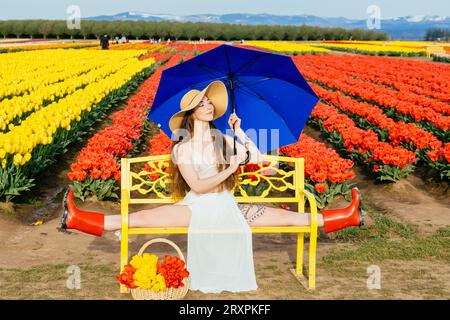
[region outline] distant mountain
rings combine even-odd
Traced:
[[[366,19],[349,19],[342,17],[321,17],[310,15],[299,15],[287,16],[267,14],[248,14],[244,13],[226,14],[202,14],[181,16],[168,14],[156,14],[132,11],[111,15],[107,15],[84,18],[87,20],[127,20],[136,21],[140,20],[147,21],[167,21],[190,22],[200,22],[223,23],[255,25],[257,24],[276,25],[301,25],[303,24],[316,26],[327,27],[358,28],[367,28]],[[450,29],[450,17],[444,16],[432,16],[418,15],[381,19],[381,31],[386,32],[393,38],[398,39],[423,39],[428,28],[439,28]]]

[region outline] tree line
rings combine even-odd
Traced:
[[[197,40],[201,38],[208,40],[222,40],[226,41],[237,40],[320,40],[346,40],[350,39],[357,40],[388,40],[388,35],[383,32],[361,29],[328,28],[304,25],[295,26],[267,25],[250,25],[219,23],[188,22],[150,21],[104,21],[80,20],[80,29],[68,29],[66,20],[2,20],[0,24],[0,34],[5,38],[32,38],[83,39],[98,39],[100,35],[106,33],[111,36],[125,36],[132,39],[168,38],[182,40]]]
[[[432,28],[430,29],[428,29],[425,36],[425,40],[428,41],[450,41],[450,32],[448,29]]]

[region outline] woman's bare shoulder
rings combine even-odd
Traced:
[[[192,145],[190,141],[185,141],[187,142],[181,142],[177,144],[174,148],[175,148],[175,153],[178,160],[185,160],[190,159],[191,154],[192,150]]]
[[[190,141],[185,141],[187,142],[182,142],[178,143],[178,147],[179,151],[186,151],[190,152],[192,148],[192,142]]]

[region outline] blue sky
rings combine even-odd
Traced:
[[[205,13],[223,14],[228,13],[266,13],[282,15],[308,14],[327,17],[367,18],[366,10],[369,5],[379,5],[382,17],[391,17],[413,15],[433,15],[450,16],[450,0],[444,0],[376,0],[263,0],[166,0],[162,1],[142,0],[15,0],[11,1],[3,0],[0,9],[0,19],[7,19],[45,18],[56,19],[63,19],[67,17],[66,10],[69,5],[80,5],[82,17],[86,17],[104,14],[108,15],[126,11],[140,11],[150,13],[160,13],[182,15]]]

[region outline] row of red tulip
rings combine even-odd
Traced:
[[[310,122],[320,127],[321,131],[328,136],[331,141],[340,149],[346,152],[350,158],[371,170],[378,179],[395,181],[405,176],[411,171],[416,160],[416,153],[399,146],[393,146],[388,143],[380,141],[376,133],[371,130],[365,130],[358,128],[352,120],[348,116],[343,114],[336,108],[319,102],[313,110],[310,117]]]
[[[319,82],[327,86],[341,91],[347,94],[364,100],[370,103],[375,103],[380,106],[394,110],[398,113],[412,117],[417,122],[426,121],[433,125],[437,130],[432,132],[440,135],[445,134],[441,131],[448,131],[450,124],[450,117],[441,114],[428,107],[422,107],[417,103],[413,103],[407,98],[407,94],[391,90],[385,87],[370,83],[365,81],[352,78],[343,74],[339,71],[331,69],[322,69],[318,66],[308,64],[304,64],[298,59],[294,57],[295,62],[302,74],[310,80]]]
[[[311,57],[305,56],[306,59],[320,59],[321,62],[330,63],[336,66],[349,68],[346,70],[356,72],[358,77],[366,75],[377,76],[379,81],[384,84],[389,86],[406,85],[409,90],[424,90],[416,93],[422,92],[441,100],[448,101],[450,89],[450,80],[447,75],[450,71],[450,66],[446,64],[434,64],[426,62],[403,59],[396,59],[384,57],[368,56],[359,56],[341,55],[338,60],[334,55],[319,55],[316,57]]]
[[[318,85],[311,83],[310,85],[320,98],[343,112],[351,117],[357,122],[359,126],[365,129],[371,129],[379,134],[383,141],[389,140],[392,145],[396,146],[401,145],[410,150],[416,152],[418,157],[431,167],[435,168],[441,176],[449,178],[450,158],[445,156],[449,154],[445,152],[449,147],[450,143],[444,144],[429,132],[419,128],[413,123],[407,123],[400,121],[395,121],[384,114],[380,108],[363,102],[359,102],[341,93],[325,89]]]
[[[351,169],[354,165],[352,160],[342,158],[334,149],[329,148],[324,144],[310,137],[305,134],[301,134],[299,141],[290,145],[279,148],[280,155],[299,158],[301,157],[305,159],[305,177],[316,183],[322,183],[326,182],[331,183],[342,183],[355,177],[354,173]]]
[[[394,92],[399,91],[406,94],[406,97],[422,106],[429,107],[436,111],[445,115],[450,114],[450,93],[450,81],[447,79],[450,72],[450,66],[446,66],[446,69],[442,69],[440,73],[434,73],[432,77],[428,77],[428,81],[420,80],[416,78],[420,72],[419,70],[407,71],[403,70],[399,74],[398,67],[394,70],[390,64],[386,64],[380,63],[379,57],[359,57],[344,56],[337,59],[331,55],[320,55],[312,57],[311,55],[299,58],[304,63],[308,63],[326,70],[336,70],[349,77],[355,77],[376,84],[384,86],[391,87]],[[446,82],[442,83],[441,79],[446,79]],[[421,87],[422,84],[425,83],[425,87]],[[421,63],[427,65],[429,63]]]
[[[211,50],[220,45],[220,43],[191,43],[193,44],[186,43],[172,42],[167,46],[172,47],[170,46],[176,47],[177,51],[179,52],[183,51],[187,51],[191,52],[196,50],[202,52]]]
[[[357,101],[348,96],[343,95],[342,93],[325,89],[311,82],[311,86],[321,99],[349,114],[358,116],[360,125],[365,120],[371,124],[383,129],[387,129],[390,142],[394,145],[399,145],[402,143],[409,145],[411,142],[413,146],[412,151],[417,151],[421,150],[428,151],[436,151],[443,147],[443,143],[431,133],[419,128],[413,123],[407,123],[400,121],[395,121],[385,115],[381,109],[376,106],[362,102]]]
[[[349,194],[349,182],[356,176],[352,168],[354,164],[352,160],[342,158],[335,150],[328,147],[323,143],[316,140],[302,133],[298,142],[279,149],[280,154],[292,157],[304,158],[305,180],[305,188],[314,194],[318,203],[319,208],[324,207],[327,203],[331,202],[335,195],[344,194]]]
[[[163,61],[169,59],[174,54],[170,53],[164,53],[157,51],[159,52],[152,52],[139,57],[140,60],[146,59],[151,57],[155,58],[155,61]]]

